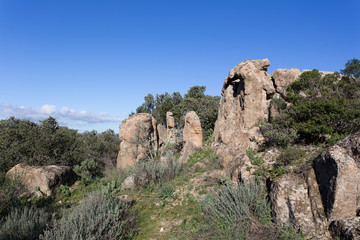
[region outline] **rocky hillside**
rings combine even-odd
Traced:
[[[2,164],[9,170],[0,182],[1,239],[182,239],[267,239],[360,239],[360,79],[335,73],[294,69],[279,69],[268,75],[269,59],[242,61],[231,70],[223,85],[217,120],[210,141],[208,128],[215,124],[198,112],[188,111],[180,117],[170,112],[153,111],[161,116],[161,122],[156,121],[153,114],[143,112],[134,114],[120,124],[119,143],[113,133],[98,134],[92,131],[81,135],[52,123],[51,128],[56,135],[42,134],[49,144],[42,146],[44,141],[38,140],[41,152],[37,147],[16,155],[17,149],[26,149],[35,138],[19,138],[26,128],[26,135],[31,134],[31,129],[46,128],[32,123],[14,119],[3,121],[1,126],[5,131],[0,145],[5,157],[18,157],[9,164]],[[191,89],[197,94],[187,94],[186,101],[192,103],[207,98],[214,105],[216,98],[204,95],[204,88],[198,86]],[[39,160],[46,156],[54,162],[60,161],[64,166],[51,165]],[[65,149],[50,141],[61,137]],[[63,137],[63,132],[73,136],[71,144]],[[58,151],[73,157],[73,162],[64,157]],[[116,159],[114,148],[114,144],[120,146]],[[24,163],[16,164],[26,156]],[[180,125],[176,118],[184,120]],[[199,95],[199,99],[188,96]]]
[[[287,102],[287,90],[291,84],[297,80],[302,73],[312,71],[295,69],[279,69],[268,75],[267,70],[270,64],[268,59],[243,61],[231,70],[223,85],[218,117],[215,125],[212,146],[220,164],[224,167],[223,174],[232,179],[235,184],[242,182],[248,183],[256,179],[261,181],[266,187],[271,204],[272,219],[281,226],[290,224],[300,231],[308,238],[327,239],[331,236],[356,235],[357,226],[350,226],[350,223],[358,222],[357,217],[360,179],[357,177],[359,169],[357,161],[359,157],[358,145],[360,144],[359,133],[350,136],[323,150],[325,145],[319,143],[315,145],[297,144],[280,148],[264,147],[266,139],[261,130],[261,122],[267,122],[279,115],[279,110],[270,103],[274,99],[280,99],[285,102],[285,106],[290,106],[292,102]],[[133,127],[127,126],[129,121],[135,121],[138,129],[132,131],[131,136],[139,135],[142,140],[136,139],[137,144],[144,142],[148,139],[153,139],[153,148],[160,148],[159,143],[161,132],[161,125],[157,126],[150,114],[137,114],[122,123],[121,129],[129,131]],[[132,163],[139,161],[147,155],[143,146],[127,147],[127,138],[120,129],[120,138],[123,139],[118,159],[118,166],[122,166],[127,160],[127,155],[133,155]],[[189,156],[187,147],[189,136],[185,126],[184,134],[185,146],[181,155]],[[319,72],[319,76],[334,76],[329,72]],[[193,143],[194,149],[198,149],[201,144]],[[344,76],[337,75],[337,82]],[[144,118],[148,120],[134,120],[138,118]]]

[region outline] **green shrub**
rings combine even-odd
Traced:
[[[181,163],[171,154],[167,154],[163,162],[156,161],[150,159],[146,161],[142,161],[135,163],[133,170],[135,186],[139,187],[143,187],[147,186],[151,182],[157,184],[171,179],[175,177],[180,172],[181,168]]]
[[[189,158],[187,162],[187,166],[191,167],[195,165],[198,162],[206,163],[207,167],[210,169],[221,169],[222,167],[218,160],[218,158],[213,151],[210,145],[209,145],[202,147],[200,150],[192,154]]]
[[[253,165],[255,165],[259,166],[264,163],[264,160],[260,157],[257,156],[256,154],[257,154],[256,150],[250,148],[246,150],[246,153],[250,160]]]
[[[159,193],[159,197],[164,200],[164,199],[168,198],[172,198],[174,191],[175,190],[171,187],[169,186],[165,186],[161,188]]]
[[[204,204],[205,218],[206,223],[211,231],[212,239],[242,239],[248,235],[252,224],[263,224],[270,223],[271,219],[270,210],[270,206],[265,197],[263,187],[253,182],[248,185],[241,183],[236,187],[231,185],[227,185],[222,187],[217,194],[205,199],[203,203]]]
[[[29,208],[30,207],[26,207],[22,209],[13,209],[5,218],[0,229],[0,239],[15,240],[32,240],[38,239],[38,237],[43,231],[45,229],[51,218],[50,214],[46,213],[43,209],[38,209],[33,207]]]
[[[77,206],[73,208],[64,211],[63,217],[60,219],[55,221],[53,228],[45,231],[43,235],[40,236],[40,239],[53,240],[79,240],[83,239],[92,240],[99,240],[104,239],[108,240],[123,239],[128,239],[132,237],[134,230],[135,219],[130,210],[131,204],[121,200],[108,193],[112,191],[108,189],[105,191],[99,191],[92,193]]]
[[[267,145],[272,146],[285,146],[294,143],[298,136],[297,130],[293,127],[294,121],[292,118],[290,118],[287,111],[283,111],[277,116],[273,118],[271,122],[260,122],[260,131],[264,137]]]
[[[95,178],[95,177],[99,175],[99,169],[97,164],[94,159],[87,159],[83,161],[82,161],[80,165],[76,165],[74,168],[74,172],[78,175],[81,176],[82,180],[85,184],[86,185],[93,181]]]
[[[23,181],[21,175],[17,175],[10,177],[5,177],[4,175],[0,178],[2,178],[2,182],[0,182],[0,217],[2,214],[2,216],[6,215],[6,214],[10,208],[10,207],[18,205],[20,201],[19,196],[26,190],[23,184]]]
[[[278,115],[271,119],[270,123],[264,123],[260,124],[260,130],[265,138],[267,145],[274,145],[285,146],[294,142],[317,143],[319,142],[332,143],[340,136],[345,136],[360,130],[360,82],[356,79],[345,76],[340,78],[339,74],[328,74],[324,76],[317,70],[303,72],[298,79],[288,86],[285,100],[289,102],[290,106],[284,109],[285,105],[280,104],[282,109]]]
[[[68,186],[64,185],[62,185],[56,189],[56,191],[60,196],[60,198],[64,200],[70,197],[71,195],[71,193]]]
[[[304,238],[291,226],[279,226],[272,222],[270,211],[270,205],[266,198],[266,193],[263,187],[259,184],[255,182],[251,182],[248,184],[240,182],[238,186],[228,185],[224,186],[214,195],[207,196],[202,203],[204,213],[203,217],[199,214],[196,224],[196,229],[192,229],[193,234],[187,237],[191,239],[220,239],[224,240],[243,239],[258,239],[281,240],[294,239],[299,240]]]
[[[359,98],[360,90],[360,82],[348,77],[342,77],[340,80],[338,75],[334,74],[330,74],[323,76],[316,70],[302,73],[296,81],[289,85],[288,90],[287,98],[292,104],[289,110],[289,115],[294,121],[294,128],[296,128],[299,134],[299,138],[312,142],[320,141],[324,142],[328,141],[326,135],[332,136],[336,134],[348,134],[360,130],[360,102]],[[302,91],[303,95],[300,94]]]
[[[302,160],[304,157],[306,153],[307,152],[297,146],[290,146],[282,150],[279,156],[276,160],[277,164],[284,166],[291,165],[297,161]]]

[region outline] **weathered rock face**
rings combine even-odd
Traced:
[[[167,130],[162,124],[158,124],[157,127],[158,137],[159,141],[158,143],[160,148],[168,139],[168,135]]]
[[[269,99],[276,92],[271,79],[267,76],[266,71],[270,63],[268,59],[252,60],[241,62],[230,71],[229,76],[225,79],[222,90],[222,98],[220,104],[218,118],[215,125],[214,134],[213,148],[216,154],[219,155],[224,167],[228,161],[239,154],[244,153],[247,148],[252,147],[256,147],[256,142],[261,141],[262,137],[258,131],[257,122],[261,119],[268,119],[268,113]]]
[[[157,141],[156,121],[151,114],[145,113],[140,113],[132,116],[127,119],[122,121],[119,133],[119,137],[121,141],[120,146],[120,150],[117,159],[117,167],[124,168],[128,166],[132,166],[138,161],[147,157],[150,151],[157,148]]]
[[[326,149],[315,161],[314,166],[320,191],[326,214],[330,221],[345,219],[349,219],[355,217],[360,208],[360,132],[359,132],[338,142],[333,146]]]
[[[171,112],[167,112],[166,114],[167,128],[170,129],[175,127],[175,122],[173,117],[173,113]]]
[[[319,236],[329,236],[327,229],[327,222],[324,213],[321,201],[321,197],[318,190],[315,175],[312,170],[306,178],[298,174],[286,174],[274,180],[271,185],[270,190],[270,197],[272,205],[272,214],[276,222],[285,225],[291,224],[297,228],[300,228],[305,235],[314,237]]]
[[[277,92],[283,97],[285,97],[287,85],[288,86],[298,78],[301,73],[302,72],[298,69],[294,68],[290,69],[278,69],[273,72],[270,76],[273,81],[274,84]]]
[[[70,167],[64,166],[58,166],[54,165],[46,166],[31,166],[22,162],[21,164],[18,164],[9,170],[6,174],[7,177],[19,177],[26,188],[31,192],[35,192],[35,188],[39,187],[42,194],[49,196],[53,194],[55,189],[61,185],[64,184],[72,185],[76,181],[77,177]]]
[[[173,117],[173,113],[172,112],[168,112],[166,113],[167,129],[167,140],[171,143],[175,143],[176,141],[176,137],[174,132],[175,130],[175,122]]]
[[[356,218],[342,220],[334,221],[330,224],[330,230],[333,238],[337,239],[346,240],[360,240],[360,217],[354,217]]]
[[[196,113],[193,111],[191,111],[186,114],[185,119],[185,124],[183,134],[183,141],[187,144],[191,144],[194,148],[198,149],[202,147],[202,130],[200,120]]]
[[[200,120],[196,113],[193,111],[191,111],[186,114],[185,119],[185,124],[183,132],[183,140],[184,144],[179,161],[183,163],[187,161],[188,157],[197,150],[201,148],[202,146],[202,130]]]

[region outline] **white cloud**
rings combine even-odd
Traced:
[[[65,124],[69,121],[73,122],[74,121],[79,123],[102,123],[121,122],[122,119],[118,117],[114,117],[107,113],[103,112],[90,112],[83,110],[76,110],[65,107],[63,107],[59,110],[53,105],[46,104],[39,108],[37,108],[26,106],[17,106],[6,103],[4,104],[0,104],[0,116],[4,117],[8,117],[13,116],[19,118],[24,118],[29,119],[33,121],[37,121],[45,119],[50,116],[55,118],[61,123],[65,123]]]

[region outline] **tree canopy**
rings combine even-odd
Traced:
[[[119,142],[118,137],[112,129],[99,134],[95,131],[87,132],[81,134],[74,130],[63,126],[59,126],[58,122],[52,116],[46,119],[37,124],[28,120],[11,117],[5,120],[0,120],[0,130],[1,134],[0,141],[0,171],[7,171],[16,164],[24,162],[33,165],[49,165],[53,164],[73,166],[81,162],[86,159],[95,159],[100,167],[111,162],[115,162],[118,150]]]
[[[352,59],[347,61],[347,63],[345,65],[345,69],[341,70],[341,73],[344,74],[356,77],[356,78],[360,78],[360,60],[355,58]]]

